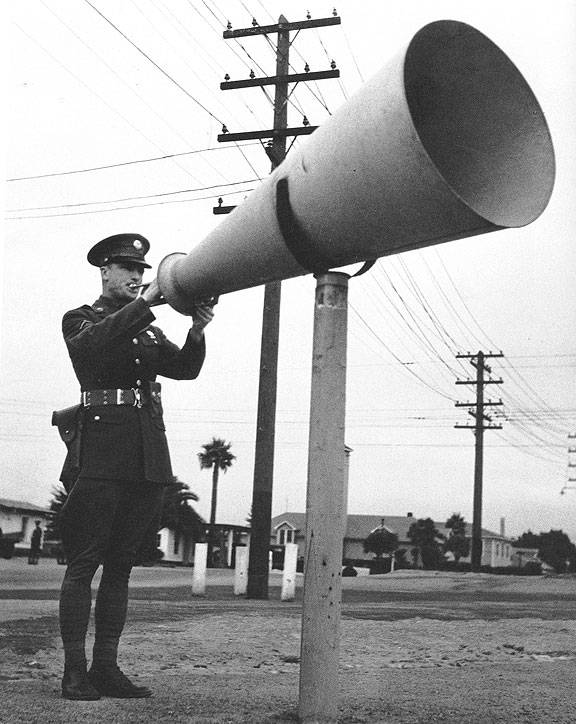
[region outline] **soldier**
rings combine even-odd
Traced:
[[[60,594],[60,623],[65,659],[62,694],[66,699],[97,700],[102,695],[121,698],[151,697],[151,689],[133,684],[117,665],[117,649],[126,616],[129,577],[140,543],[148,528],[158,520],[164,486],[173,478],[164,426],[160,388],[156,375],[181,380],[197,378],[205,357],[204,327],[214,318],[211,304],[200,304],[192,313],[192,325],[182,350],[168,340],[159,328],[151,325],[155,317],[150,307],[162,299],[156,279],[139,295],[149,243],[142,235],[118,234],[100,241],[88,252],[88,262],[100,268],[103,294],[96,301],[65,313],[61,327],[81,391],[81,406],[76,421],[82,428],[79,460],[71,461],[69,452],[61,478],[71,490],[62,512],[61,531],[68,564]],[[85,644],[91,606],[91,581],[100,564],[103,570],[95,605],[95,638],[91,669],[87,671]],[[78,436],[78,428],[65,430],[71,437]]]
[[[33,565],[37,565],[39,560],[41,550],[42,530],[40,526],[41,522],[40,520],[35,520],[35,527],[32,533],[31,538],[30,555],[29,553],[28,563]]]

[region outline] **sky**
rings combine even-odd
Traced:
[[[291,96],[288,125],[321,124],[429,22],[441,19],[463,20],[484,33],[506,53],[528,81],[545,114],[554,143],[557,167],[555,189],[546,211],[530,225],[382,258],[368,274],[350,281],[349,300],[346,442],[351,449],[348,512],[382,515],[412,514],[443,522],[455,511],[471,522],[474,469],[474,433],[453,426],[474,422],[455,402],[473,400],[474,388],[455,384],[476,372],[458,353],[504,352],[490,362],[494,377],[504,381],[486,392],[505,404],[495,409],[494,419],[503,429],[485,432],[483,526],[498,531],[503,517],[508,535],[562,528],[575,540],[576,456],[568,452],[576,434],[575,231],[576,140],[573,131],[576,108],[576,6],[572,3],[428,1],[379,2],[345,0],[336,5],[342,25],[292,34],[291,72],[328,69],[334,59],[341,79],[298,85]],[[113,233],[136,231],[152,241],[148,260],[155,266],[171,251],[190,252],[222,219],[211,212],[219,197],[237,205],[266,178],[271,165],[259,141],[237,145],[217,142],[223,123],[233,132],[272,127],[271,93],[258,88],[224,91],[218,88],[226,73],[234,79],[275,74],[274,36],[223,40],[227,21],[235,28],[274,23],[282,12],[290,21],[332,16],[333,4],[318,1],[282,3],[276,0],[27,0],[11,4],[5,50],[4,203],[0,348],[0,496],[46,505],[58,478],[65,450],[50,422],[52,410],[76,404],[78,388],[59,328],[64,311],[95,300],[101,291],[98,271],[86,263],[86,252],[97,241]],[[230,442],[236,461],[220,482],[217,521],[244,524],[252,497],[263,287],[222,295],[207,333],[208,357],[199,379],[192,382],[161,381],[174,472],[200,496],[196,509],[207,519],[210,509],[211,472],[200,470],[197,452],[215,436]],[[273,513],[305,510],[314,281],[309,275],[283,282],[280,340]],[[167,306],[156,307],[157,322],[174,342],[182,344],[190,321]]]

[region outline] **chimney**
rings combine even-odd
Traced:
[[[500,535],[503,537],[505,537],[505,517],[501,517],[500,520]]]

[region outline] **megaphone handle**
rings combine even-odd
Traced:
[[[312,273],[317,274],[326,273],[334,264],[315,250],[311,241],[293,212],[290,202],[288,182],[288,178],[283,178],[278,181],[276,188],[276,211],[278,223],[285,243],[295,260],[305,269]]]
[[[314,250],[312,242],[300,224],[293,211],[290,203],[288,182],[288,178],[283,178],[278,181],[276,189],[276,214],[281,233],[288,249],[299,264],[304,268],[316,275],[325,273],[336,264]],[[364,261],[363,266],[352,276],[360,276],[369,270],[375,264],[376,259]]]

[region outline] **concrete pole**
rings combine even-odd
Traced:
[[[234,589],[234,595],[246,595],[248,575],[248,548],[237,546],[236,551]]]
[[[227,552],[227,563],[228,567],[231,567],[232,563],[233,548],[234,538],[234,532],[232,529],[228,531]]]
[[[196,596],[201,596],[205,595],[206,581],[207,555],[207,551],[208,547],[207,543],[196,543],[194,550],[194,561],[192,587],[192,594]]]
[[[336,722],[338,717],[338,668],[340,627],[342,550],[345,512],[345,444],[344,440],[346,364],[347,304],[348,275],[340,272],[328,272],[317,277],[315,304],[308,473],[306,541],[300,676],[299,720],[304,724]]]
[[[298,548],[297,544],[291,543],[285,545],[283,574],[282,578],[281,601],[292,601],[295,599],[296,579],[296,575]]]

